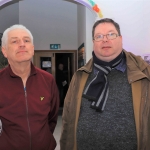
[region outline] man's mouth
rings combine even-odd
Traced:
[[[20,53],[27,52],[25,50],[21,50],[16,53]]]
[[[110,46],[103,46],[102,49],[112,48]]]

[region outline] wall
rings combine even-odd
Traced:
[[[95,13],[84,6],[79,4],[78,7],[77,11],[78,15],[78,48],[83,42],[85,46],[85,54],[84,59],[85,57],[85,62],[86,62],[90,59],[92,55],[91,55],[93,50],[92,33],[92,27],[95,21],[96,17],[97,17]]]
[[[36,51],[37,50],[50,50],[49,45],[52,44],[61,44],[61,49],[68,50],[75,49],[73,50],[77,49],[77,33],[78,35],[77,28],[77,5],[73,3],[67,1],[61,0],[25,0],[19,2],[19,22],[24,25],[28,27],[31,31],[34,37],[34,42]]]
[[[78,22],[77,20],[78,25],[77,23],[78,27],[77,25],[78,33],[78,47],[83,43],[85,43],[86,27],[85,29],[86,23],[86,16],[85,18],[86,14],[86,10],[85,6],[79,4],[78,6],[77,4],[77,18]]]
[[[3,33],[5,29],[13,25],[14,24],[18,24],[19,22],[19,4],[17,3],[13,3],[15,4],[7,5],[9,6],[5,5],[2,7],[0,7],[0,33]]]
[[[117,22],[120,24],[122,36],[123,36],[123,46],[126,50],[134,53],[138,55],[142,55],[146,53],[150,53],[150,16],[149,18],[150,10],[150,1],[148,0],[94,0],[99,6],[103,13],[104,17],[108,17],[112,18]]]
[[[86,63],[92,56],[93,47],[93,43],[92,40],[93,42],[92,37],[92,30],[93,24],[94,24],[96,20],[96,16],[94,12],[93,14],[93,11],[91,12],[92,11],[86,8],[86,38],[85,42],[86,56]]]

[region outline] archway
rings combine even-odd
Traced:
[[[1,6],[13,0],[0,0],[0,6]]]
[[[101,10],[97,4],[92,0],[71,0],[77,2],[83,5],[92,11],[94,11],[96,13],[97,17],[102,18],[103,18],[103,15]],[[15,3],[15,0],[0,0],[0,6],[1,6],[9,2],[14,1]]]
[[[21,0],[0,0],[0,8],[2,6],[6,6],[10,4],[19,2]]]
[[[94,12],[97,16],[99,18],[103,18],[103,15],[101,10],[98,5],[99,4],[97,4],[92,0],[73,0],[83,5],[89,9],[89,10],[94,11]]]

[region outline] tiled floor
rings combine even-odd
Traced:
[[[56,140],[57,144],[57,148],[56,146],[55,150],[60,150],[60,143],[59,143],[61,131],[62,121],[62,116],[60,115],[59,114],[57,124],[54,132],[54,136]]]

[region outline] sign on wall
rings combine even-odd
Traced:
[[[56,50],[60,50],[60,46],[62,45],[59,44],[50,44],[50,49]]]

